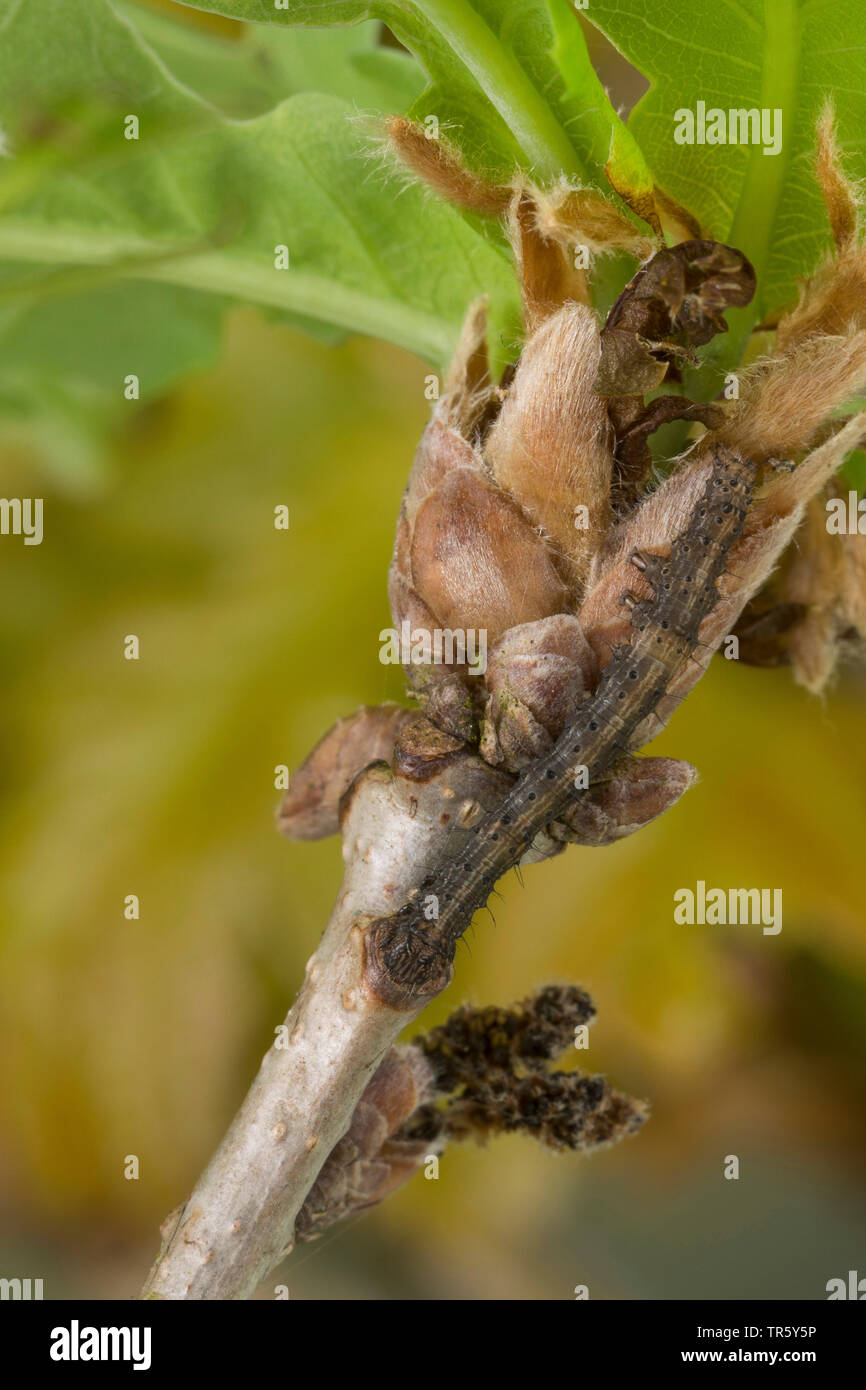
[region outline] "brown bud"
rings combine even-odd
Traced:
[[[354,1112],[349,1129],[327,1159],[298,1216],[296,1226],[296,1240],[311,1241],[339,1219],[377,1204],[401,1185],[419,1168],[431,1147],[430,1140],[402,1141],[391,1138],[427,1097],[433,1082],[433,1069],[417,1048],[391,1048],[368,1084]]]
[[[697,770],[687,762],[663,757],[628,758],[614,769],[611,776],[590,787],[573,805],[567,814],[549,828],[552,838],[571,843],[595,846],[609,845],[641,829],[676,803],[698,778]]]
[[[464,756],[464,745],[461,740],[450,735],[420,713],[414,713],[401,727],[395,741],[393,767],[398,775],[411,781],[426,781],[441,774],[455,760]]]
[[[842,335],[853,327],[866,328],[866,249],[858,244],[860,212],[857,188],[846,178],[839,156],[832,105],[828,104],[819,118],[817,136],[816,172],[828,215],[835,248],[835,255],[802,284],[797,306],[779,321],[776,350],[786,351],[806,338],[818,334]]]
[[[650,238],[616,207],[610,199],[591,189],[577,189],[562,180],[549,189],[531,189],[536,228],[546,239],[557,242],[573,253],[576,244],[584,244],[594,255],[623,250],[642,260],[650,256],[657,246],[656,238]],[[653,213],[647,207],[644,212]]]
[[[489,653],[486,683],[490,693],[480,751],[489,762],[516,771],[549,749],[575,711],[579,702],[593,688],[597,674],[594,657],[579,624],[572,615],[561,614],[511,628]]]
[[[771,613],[787,612],[793,615],[772,649],[782,648],[782,659],[792,664],[797,681],[816,694],[826,686],[846,645],[866,640],[866,538],[857,532],[828,533],[826,500],[840,496],[843,504],[847,503],[847,487],[835,482],[813,500],[780,569],[756,599],[756,606],[772,601]]]
[[[846,178],[842,168],[836,139],[835,116],[832,101],[828,101],[821,112],[817,127],[816,172],[829,217],[834,244],[838,252],[846,252],[857,240],[859,217],[859,209],[856,189]]]
[[[548,732],[522,701],[505,691],[497,695],[491,695],[486,704],[480,739],[479,752],[489,764],[516,772],[550,751],[554,741]]]
[[[432,419],[424,431],[415,456],[404,495],[402,513],[408,525],[409,538],[419,507],[436,489],[445,482],[450,474],[460,469],[474,471],[483,477],[484,467],[480,454],[448,418],[451,412],[450,396],[444,396],[437,405]]]
[[[411,552],[415,520],[420,507],[454,471],[467,468],[484,475],[480,456],[449,420],[465,421],[473,412],[471,402],[477,398],[477,366],[473,368],[473,344],[478,348],[479,319],[471,310],[463,340],[463,353],[451,368],[451,389],[443,396],[419,444],[404,496],[396,533],[395,547],[389,574],[388,594],[395,629],[402,634],[404,622],[409,624],[409,634],[431,637],[443,625],[416,591]],[[445,661],[434,664],[412,664],[405,667],[408,683],[425,712],[441,728],[468,742],[477,735],[477,726],[470,683],[465,677],[465,668],[458,663]]]
[[[442,136],[432,140],[421,125],[405,117],[393,116],[386,121],[387,135],[391,149],[417,176],[442,197],[466,210],[489,215],[501,215],[507,210],[511,189],[491,183],[468,168],[458,150]]]
[[[278,810],[278,829],[290,838],[300,840],[314,840],[336,833],[339,829],[339,801],[359,773],[371,763],[391,758],[395,739],[402,724],[412,717],[412,711],[394,704],[380,706],[362,708],[350,717],[338,721],[322,738],[292,778]]]
[[[477,679],[465,675],[465,668],[450,671],[446,666],[434,663],[426,665],[413,664],[406,668],[409,687],[428,719],[441,730],[462,743],[475,743],[478,737],[478,724],[482,706]]]
[[[600,545],[609,523],[609,495],[612,465],[609,424],[604,404],[591,390],[599,356],[599,337],[594,315],[587,307],[572,303],[564,306],[528,339],[511,388],[485,445],[485,459],[497,483],[515,498],[532,522],[550,536],[566,560],[570,584],[577,589],[585,578],[592,555]]]
[[[788,457],[812,444],[832,411],[847,402],[866,382],[866,331],[861,330],[846,336],[798,336],[795,346],[756,365],[741,377],[739,402],[731,409],[728,421],[716,437],[759,462],[774,456]]]
[[[413,588],[443,628],[486,631],[488,646],[508,628],[558,611],[564,605],[564,587],[541,537],[534,531],[514,503],[486,484],[475,470],[463,467],[451,473],[417,510],[410,549]]]
[[[462,741],[472,741],[478,732],[473,694],[465,666],[444,660],[439,663],[410,663],[404,666],[408,685],[423,710],[437,726]],[[435,616],[423,602],[413,588],[409,540],[411,531],[404,512],[398,520],[395,550],[389,575],[389,600],[396,630],[402,635],[404,623],[408,623],[410,639],[417,640],[425,634],[432,640],[439,625]]]
[[[523,297],[525,327],[530,334],[568,302],[589,304],[588,282],[584,272],[575,267],[572,248],[548,237],[539,225],[535,200],[532,192],[518,180],[509,211],[509,233]]]

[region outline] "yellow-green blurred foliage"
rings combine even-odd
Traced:
[[[293,995],[339,885],[340,844],[287,845],[273,829],[275,765],[296,765],[331,722],[362,703],[403,697],[399,672],[378,662],[378,631],[387,624],[386,573],[399,497],[426,412],[423,364],[386,346],[358,341],[327,350],[246,310],[230,317],[220,363],[154,404],[133,405],[102,480],[74,492],[24,447],[3,457],[0,493],[45,497],[45,540],[39,548],[2,538],[2,1018],[0,1116],[5,1274],[46,1278],[46,1295],[131,1296],[154,1251],[158,1221],[185,1195],[228,1122]],[[551,978],[588,986],[600,1010],[583,1063],[652,1103],[652,1119],[638,1137],[591,1159],[553,1156],[524,1139],[446,1153],[438,1182],[417,1179],[382,1207],[295,1254],[282,1273],[294,1297],[568,1298],[580,1282],[596,1297],[822,1297],[827,1279],[862,1264],[866,1226],[862,1186],[866,974],[863,679],[851,673],[823,705],[796,690],[785,672],[756,672],[719,660],[655,747],[697,764],[703,780],[660,822],[612,849],[576,849],[508,881],[459,954],[455,982],[424,1022],[436,1022],[461,1000],[508,1003]],[[784,889],[784,930],[674,925],[673,892],[696,884]],[[140,661],[123,660],[124,636],[140,637]],[[124,919],[124,896],[140,895],[141,920]],[[290,531],[274,530],[273,508],[290,506]],[[124,1158],[139,1155],[140,1181],[124,1180]],[[722,1177],[729,1154],[740,1156],[739,1181]]]

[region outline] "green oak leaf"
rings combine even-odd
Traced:
[[[752,305],[727,315],[733,332],[711,349],[707,357],[736,362],[752,326],[796,299],[796,278],[811,272],[830,246],[827,222],[811,165],[816,120],[827,97],[834,101],[846,168],[854,179],[866,176],[866,85],[861,74],[866,45],[866,10],[860,0],[664,0],[593,0],[585,15],[652,83],[627,122],[661,186],[696,215],[710,236],[744,250],[758,272],[758,290]],[[695,110],[699,100],[708,108],[782,110],[782,145],[778,155],[764,155],[761,145],[677,144],[674,139],[677,110]]]
[[[296,92],[313,91],[338,95],[362,111],[404,112],[418,99],[426,82],[419,66],[406,51],[380,46],[378,23],[369,23],[338,30],[289,30],[275,26],[253,25],[242,27],[237,38],[210,32],[172,15],[153,10],[141,0],[115,0],[118,11],[126,16],[175,77],[226,114],[241,118],[258,116]]]
[[[15,383],[0,400],[14,413],[46,393],[26,386],[27,363],[47,381],[92,405],[96,395],[121,404],[124,375],[139,374],[142,400],[150,398],[183,372],[211,360],[219,345],[219,313],[233,302],[253,303],[328,342],[353,332],[383,337],[440,366],[452,351],[467,304],[481,292],[490,295],[495,346],[504,358],[516,338],[519,300],[505,250],[416,186],[407,187],[383,166],[358,105],[329,94],[300,90],[249,120],[233,120],[177,79],[132,23],[133,6],[102,1],[0,0],[0,126],[9,157],[0,161],[0,367]],[[118,316],[129,320],[131,345],[123,353],[110,351]],[[130,113],[139,120],[139,139],[124,139],[124,122]],[[55,370],[59,336],[75,348]],[[351,53],[376,59],[364,34]],[[303,54],[307,35],[279,35]],[[288,247],[288,269],[277,268],[276,247]],[[384,95],[401,85],[376,75]],[[349,56],[346,44],[336,44],[337,65]],[[368,92],[378,68],[375,61],[366,78]],[[41,340],[47,362],[38,367]]]
[[[353,25],[369,19],[380,19],[422,64],[430,84],[410,113],[420,119],[435,115],[474,166],[494,174],[509,176],[516,166],[529,170],[542,182],[564,175],[606,187],[603,172],[611,160],[625,186],[638,193],[651,189],[651,177],[638,146],[612,106],[590,62],[579,20],[570,0],[286,0],[278,6],[270,0],[215,0],[201,7],[238,20],[293,26]]]

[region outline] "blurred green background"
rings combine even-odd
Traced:
[[[133,1297],[155,1252],[158,1222],[187,1193],[234,1112],[297,987],[340,884],[340,844],[287,845],[274,831],[274,765],[296,765],[331,722],[361,704],[403,698],[399,673],[378,663],[378,631],[388,624],[386,574],[401,491],[427,411],[422,361],[366,339],[327,348],[244,308],[228,315],[219,359],[156,400],[130,405],[108,437],[102,466],[84,473],[59,472],[38,431],[7,433],[0,458],[0,495],[45,497],[45,543],[0,540],[1,981],[0,986],[0,1275],[44,1278],[46,1297]],[[653,749],[694,761],[703,779],[671,813],[632,839],[605,850],[576,849],[504,882],[494,928],[482,913],[447,992],[423,1018],[426,1028],[462,1001],[507,1004],[552,979],[581,982],[599,1007],[584,1064],[652,1104],[652,1118],[637,1137],[591,1159],[555,1156],[520,1138],[446,1152],[437,1182],[417,1178],[382,1206],[298,1250],[261,1292],[287,1282],[292,1299],[568,1299],[579,1283],[595,1298],[824,1298],[827,1279],[866,1268],[866,1015],[864,675],[849,670],[823,704],[796,689],[785,672],[759,672],[718,661]],[[754,927],[675,926],[672,893],[700,879],[711,885],[782,887],[785,927],[775,938]],[[123,660],[123,637],[140,636],[141,660]],[[290,506],[290,531],[274,531],[273,507]],[[124,919],[124,897],[140,895],[140,921]],[[139,1155],[140,1180],[124,1180],[127,1154]],[[739,1181],[722,1176],[729,1154],[740,1157]],[[60,313],[50,351],[65,347]]]

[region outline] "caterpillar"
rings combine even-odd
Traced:
[[[438,992],[449,979],[456,944],[505,871],[516,866],[539,831],[585,791],[575,787],[577,767],[586,767],[590,783],[627,750],[633,733],[657,705],[673,679],[697,651],[700,625],[719,600],[717,580],[726,571],[728,550],[742,532],[753,490],[755,469],[751,462],[717,446],[707,484],[683,531],[673,540],[668,557],[635,550],[629,560],[651,585],[652,598],[639,600],[627,592],[622,598],[631,608],[631,639],[615,649],[592,696],[583,702],[549,753],[529,764],[499,804],[478,821],[465,848],[432,871],[395,914],[373,920],[366,932],[366,972],[369,983],[382,1001],[405,1009]],[[432,896],[437,902],[437,917],[428,922],[422,907]]]

